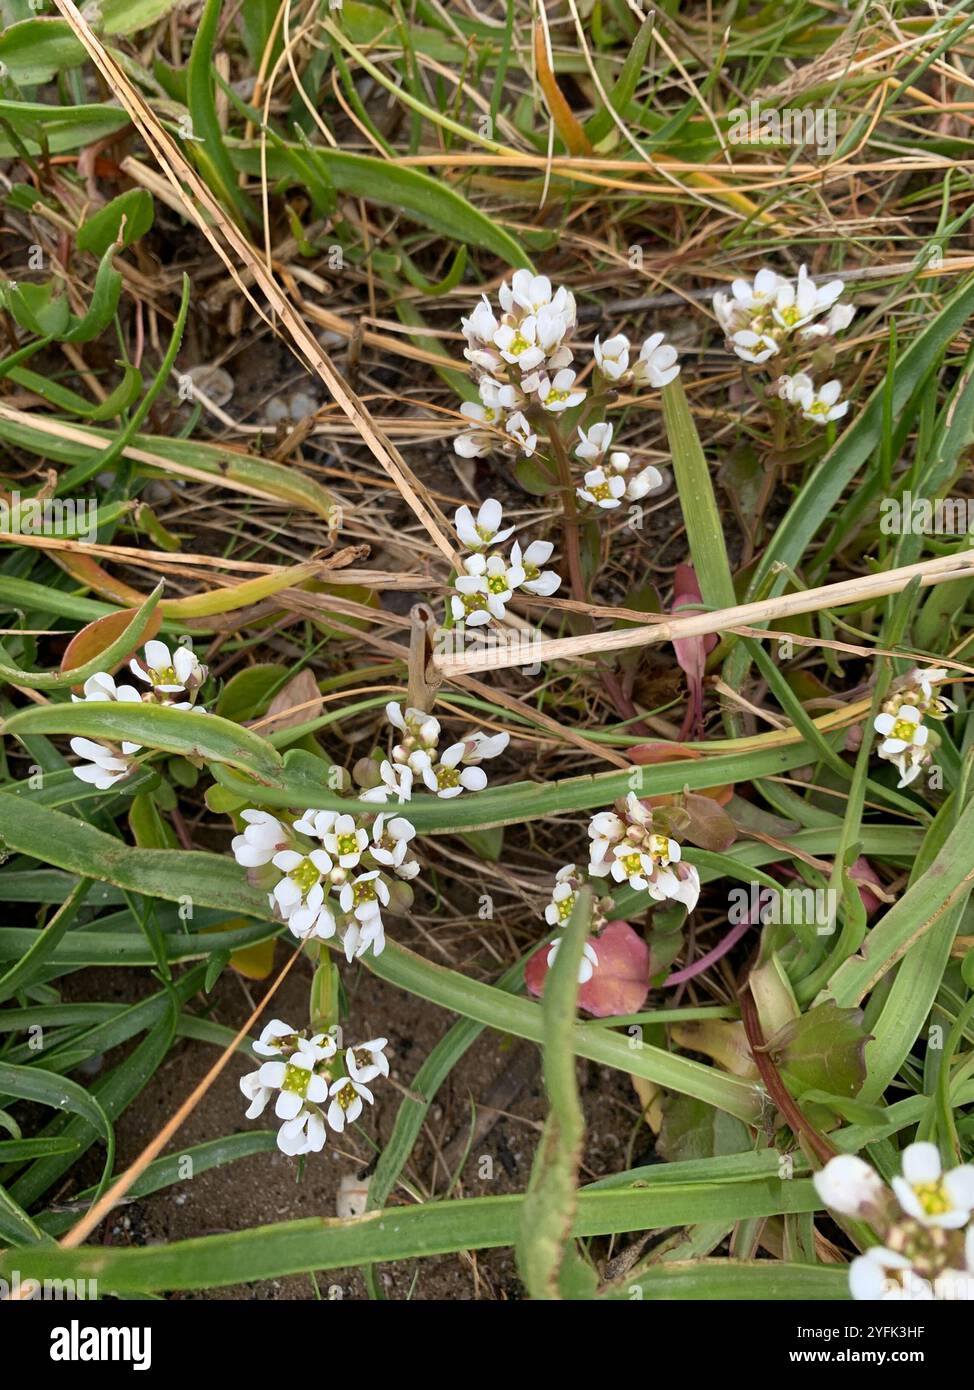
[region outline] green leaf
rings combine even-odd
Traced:
[[[692,559],[704,604],[715,609],[734,606],[737,601],[727,554],[724,533],[708,467],[680,376],[662,388],[663,416],[672,458],[675,479]]]
[[[866,1071],[864,1057],[865,1046],[869,1036],[863,1024],[863,1015],[861,1009],[841,1009],[829,1001],[790,1021],[767,1041],[767,1050],[793,1091],[799,1098],[807,1091],[823,1092],[846,1098],[854,1098],[861,1090]]]
[[[145,189],[133,188],[113,199],[83,222],[75,239],[79,250],[90,252],[100,257],[121,237],[122,245],[127,247],[151,230],[154,218],[154,204],[151,196]],[[122,228],[123,217],[126,224]]]

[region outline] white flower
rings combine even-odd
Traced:
[[[597,335],[594,344],[594,355],[600,371],[609,381],[620,381],[629,370],[629,360],[630,344],[628,338],[621,333],[609,338],[603,345]]]
[[[539,340],[538,320],[533,315],[525,318],[516,326],[503,322],[493,335],[493,342],[503,358],[507,363],[518,366],[522,372],[528,372],[542,364],[545,360],[546,353]]]
[[[320,1114],[304,1108],[295,1118],[283,1123],[278,1133],[277,1143],[282,1152],[289,1156],[298,1156],[311,1152],[320,1152],[324,1146],[327,1132],[324,1120]]]
[[[542,566],[547,562],[553,551],[553,546],[550,542],[536,541],[530,543],[523,553],[519,542],[515,541],[511,551],[511,564],[514,571],[521,570],[525,576],[520,583],[520,588],[536,596],[547,597],[551,595],[560,587],[561,579],[557,573],[551,570],[542,570]]]
[[[906,1257],[882,1246],[874,1246],[851,1262],[849,1269],[849,1287],[852,1298],[857,1301],[929,1301],[935,1297],[931,1283],[915,1273]]]
[[[327,852],[322,848],[312,850],[306,855],[294,849],[284,849],[275,854],[271,861],[284,875],[274,888],[270,896],[272,906],[276,906],[284,920],[289,920],[299,913],[292,929],[299,935],[303,935],[310,929],[324,903],[325,891],[321,882],[322,877],[330,874],[334,865]]]
[[[345,1055],[346,1068],[349,1078],[355,1082],[367,1084],[380,1075],[388,1076],[390,1071],[389,1062],[384,1050],[388,1045],[387,1038],[376,1038],[347,1049]]]
[[[246,868],[260,867],[271,862],[275,854],[287,846],[288,834],[280,822],[266,811],[250,809],[241,812],[241,818],[245,823],[244,831],[232,839],[231,848],[237,863]]]
[[[292,823],[295,830],[323,842],[325,836],[332,828],[337,818],[336,812],[310,808],[304,812],[301,818]]]
[[[505,751],[510,741],[510,735],[504,731],[490,736],[478,730],[466,736],[463,741],[465,750],[462,758],[463,764],[476,765],[485,760],[493,759]]]
[[[527,457],[532,457],[537,444],[537,435],[531,428],[524,414],[519,411],[512,414],[506,422],[506,432],[518,446],[520,451]]]
[[[486,773],[477,765],[462,765],[465,749],[464,743],[460,742],[450,746],[440,756],[436,764],[424,769],[423,776],[427,788],[441,798],[448,799],[460,795],[463,790],[480,791],[487,785]]]
[[[893,762],[901,773],[900,787],[907,785],[919,774],[926,752],[926,747],[929,737],[929,730],[922,722],[922,715],[915,705],[902,704],[896,713],[882,712],[874,719],[874,729],[883,737],[877,751],[880,757]]]
[[[87,679],[83,686],[83,696],[71,695],[72,702],[97,702],[112,701],[128,703],[142,703],[142,696],[136,688],[130,685],[117,685],[113,676],[105,672],[98,672]]]
[[[545,921],[551,926],[564,926],[570,918],[576,899],[576,885],[578,881],[578,872],[575,864],[567,864],[557,872],[551,899],[544,912]]]
[[[588,830],[591,841],[589,873],[595,877],[604,877],[609,873],[613,859],[613,847],[624,838],[626,830],[625,822],[614,811],[600,812],[591,819]]]
[[[388,760],[382,760],[379,770],[381,781],[380,785],[362,792],[360,799],[384,804],[391,798],[401,803],[411,800],[414,773],[407,764],[393,763]]]
[[[508,538],[516,530],[513,526],[502,529],[503,508],[500,502],[495,499],[487,499],[480,506],[475,520],[469,506],[462,506],[455,512],[455,522],[458,538],[470,550],[481,550],[489,546],[499,544]]]
[[[756,364],[762,363],[780,350],[776,340],[765,332],[759,333],[749,329],[742,329],[732,335],[730,342],[738,356],[743,360]]]
[[[536,275],[524,268],[513,273],[510,287],[505,280],[497,294],[502,308],[505,312],[512,313],[519,309],[535,315],[542,307],[551,304],[553,289],[550,279],[542,275]]]
[[[385,948],[385,936],[381,915],[377,914],[364,921],[353,920],[345,928],[342,943],[346,958],[349,963],[355,958],[361,957],[371,948],[375,956],[380,955]]]
[[[681,370],[677,361],[678,353],[672,345],[665,343],[663,333],[656,333],[647,338],[642,345],[639,356],[633,368],[632,376],[635,383],[659,389],[675,380]]]
[[[80,757],[89,761],[73,768],[74,775],[84,782],[94,786],[99,790],[107,790],[131,772],[135,765],[130,758],[119,753],[117,748],[82,737],[75,737],[70,740],[71,750]]]
[[[855,306],[834,304],[824,320],[806,326],[797,332],[796,337],[802,343],[812,342],[831,337],[844,330],[851,324],[856,312]]]
[[[568,367],[557,371],[553,379],[545,377],[540,381],[537,387],[538,398],[544,408],[550,412],[556,413],[573,408],[585,399],[586,391],[573,385],[577,374]]]
[[[783,376],[778,383],[779,393],[782,397],[800,408],[803,418],[821,424],[841,418],[849,411],[849,401],[839,402],[842,387],[841,382],[835,378],[816,389],[812,380],[806,373],[798,373],[792,376]]]
[[[358,827],[354,817],[349,814],[341,814],[336,817],[332,826],[322,837],[325,848],[341,869],[351,869],[356,867],[369,844],[369,833],[363,828]]]
[[[647,465],[627,481],[625,497],[630,501],[638,501],[649,494],[658,490],[663,486],[664,480],[660,472],[651,465]],[[610,457],[610,464],[615,456]]]
[[[367,1086],[348,1075],[333,1082],[329,1092],[331,1099],[327,1114],[329,1126],[336,1132],[342,1132],[346,1123],[354,1123],[362,1113],[364,1099],[370,1105],[374,1103],[373,1095]]]
[[[618,507],[626,491],[626,480],[617,473],[609,475],[602,466],[585,472],[583,485],[575,489],[580,500],[585,501],[602,509],[612,509]]]
[[[598,463],[610,448],[613,435],[613,426],[611,422],[599,422],[590,426],[587,432],[579,426],[578,432],[580,440],[574,451],[576,456],[584,462],[594,464]]]
[[[198,688],[206,678],[207,668],[201,664],[191,648],[179,644],[173,653],[166,644],[158,640],[151,640],[145,644],[142,661],[134,657],[129,664],[133,673],[157,692],[164,694],[177,693]]]
[[[929,713],[951,712],[957,709],[955,703],[938,693],[936,686],[950,677],[946,667],[926,667],[924,668],[915,668],[910,679],[918,685],[923,698],[933,709],[924,712]]]
[[[583,948],[583,954],[579,965],[577,978],[579,984],[585,984],[592,978],[595,968],[599,965],[597,951],[591,943],[586,942]],[[549,967],[553,966],[562,941],[557,940],[550,947],[547,954],[547,960]]]
[[[813,1174],[814,1187],[823,1204],[842,1215],[855,1216],[863,1214],[867,1208],[877,1207],[881,1202],[887,1189],[881,1178],[868,1163],[854,1155],[842,1154],[830,1159],[822,1170]]]
[[[787,282],[770,268],[763,268],[758,271],[752,284],[740,278],[732,281],[730,297],[723,291],[717,291],[713,297],[714,311],[722,327],[729,336],[758,313],[769,308],[776,297],[780,287]]]
[[[700,890],[699,873],[695,866],[684,862],[680,862],[667,869],[657,869],[648,880],[648,889],[650,896],[659,901],[676,901],[682,903],[688,913],[692,912],[699,898]]]
[[[920,1142],[909,1145],[901,1155],[902,1176],[892,1178],[893,1190],[904,1212],[926,1226],[956,1229],[967,1225],[974,1207],[974,1165],[962,1165],[944,1173],[938,1148],[933,1143]]]
[[[284,1039],[293,1039],[295,1047],[298,1041],[296,1031],[292,1026],[280,1019],[272,1019],[263,1029],[259,1039],[252,1044],[253,1051],[262,1057],[275,1057],[282,1053]]]
[[[499,354],[493,344],[493,339],[498,326],[498,322],[485,295],[480,300],[468,318],[461,318],[461,328],[467,340],[467,346],[464,350],[464,355],[474,366],[491,373],[503,365]]]
[[[411,707],[404,709],[398,702],[392,701],[385,706],[386,717],[393,727],[405,735],[404,744],[408,739],[426,748],[435,748],[440,738],[440,725],[436,718],[424,711]],[[393,756],[403,751],[398,745],[393,751]],[[405,754],[402,758],[397,760],[405,761]]]
[[[388,817],[384,814],[380,814],[373,823],[371,853],[375,861],[398,872],[405,866],[410,842],[415,836],[415,827],[403,817]],[[418,870],[418,863],[408,876],[413,877]]]
[[[273,1059],[262,1064],[257,1073],[261,1085],[278,1093],[274,1112],[280,1120],[293,1120],[304,1107],[305,1101],[318,1105],[326,1099],[328,1092],[327,1081],[314,1070],[321,1059],[320,1048],[311,1046],[304,1040],[300,1040],[296,1049],[285,1059]],[[332,1041],[332,1055],[336,1049]]]
[[[838,279],[817,287],[808,275],[807,268],[803,265],[799,270],[797,281],[793,284],[789,281],[779,281],[772,306],[772,316],[779,326],[790,332],[802,327],[820,314],[830,309],[843,290],[843,283]]]
[[[390,896],[388,887],[377,869],[362,874],[342,885],[340,893],[340,906],[344,912],[352,914],[358,926],[359,934],[355,939],[353,954],[361,954],[382,932],[381,908],[389,905]],[[346,954],[350,960],[348,940],[349,926],[344,942]],[[376,955],[380,954],[385,938],[375,951]],[[364,930],[364,945],[362,936]]]
[[[525,575],[520,565],[507,563],[501,555],[496,553],[486,556],[481,551],[465,558],[463,562],[464,573],[455,580],[455,586],[461,598],[450,601],[455,620],[465,620],[468,625],[474,626],[488,623],[491,617],[502,619],[514,590],[524,581]]]

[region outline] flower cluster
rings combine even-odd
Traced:
[[[267,1059],[258,1069],[240,1078],[240,1089],[250,1103],[245,1115],[252,1120],[263,1113],[272,1095],[276,1094],[274,1113],[282,1123],[277,1136],[278,1147],[289,1157],[322,1150],[329,1128],[338,1134],[360,1117],[364,1104],[374,1104],[374,1097],[368,1083],[389,1074],[389,1061],[385,1054],[387,1039],[379,1038],[345,1049],[343,1070],[334,1036],[322,1032],[309,1037],[276,1018],[265,1027],[258,1041],[253,1044],[254,1053]]]
[[[255,880],[270,884],[269,903],[297,939],[330,939],[338,932],[349,961],[370,949],[378,956],[386,945],[382,911],[395,897],[402,899],[389,875],[408,881],[419,873],[419,863],[412,857],[410,845],[416,830],[406,818],[383,813],[359,818],[331,811],[310,810],[287,826],[264,810],[243,810],[244,831],[233,839],[231,848],[238,863],[254,872]]]
[[[588,466],[581,486],[576,488],[576,495],[580,501],[603,510],[615,509],[624,501],[637,501],[663,487],[664,479],[655,467],[648,465],[641,468],[634,465],[628,452],[612,449],[613,426],[611,422],[600,422],[590,426],[587,431],[580,427],[578,431],[580,442],[574,450],[576,456]]]
[[[534,451],[538,435],[525,414],[534,405],[556,414],[583,402],[586,392],[577,386],[569,340],[576,324],[575,297],[564,287],[555,288],[546,276],[536,276],[526,270],[518,270],[499,288],[499,317],[485,295],[461,325],[466,342],[464,356],[480,374],[478,387],[481,402],[466,402],[460,411],[472,424],[453,445],[460,456],[478,457],[497,449],[530,456]]]
[[[619,883],[626,882],[637,892],[646,892],[657,901],[677,901],[683,903],[689,913],[695,907],[700,891],[699,875],[695,867],[683,861],[679,844],[666,833],[660,833],[655,825],[653,812],[631,791],[624,802],[618,803],[616,809],[599,813],[592,818],[588,832],[591,839],[589,873],[594,878],[610,878]]]
[[[107,672],[97,672],[85,681],[82,696],[71,694],[74,702],[153,703],[187,711],[193,707],[199,690],[207,676],[207,667],[201,664],[190,646],[177,646],[173,652],[163,641],[151,640],[145,644],[141,658],[133,658],[129,664],[131,672],[148,690],[141,690],[130,684],[117,684],[115,678]],[[105,791],[130,773],[135,766],[133,755],[141,750],[140,744],[127,741],[117,744],[76,737],[69,740],[72,751],[85,761],[72,769],[79,779]]]
[[[586,879],[574,863],[563,866],[556,875],[550,903],[545,908],[544,917],[549,926],[563,927],[567,925],[575,906],[577,892]],[[582,986],[592,979],[595,970],[599,964],[597,949],[589,942],[585,943],[578,973],[578,981]],[[549,947],[547,958],[549,967],[553,965],[561,942],[557,940]],[[596,932],[604,920],[597,905],[592,927]]]
[[[930,763],[939,739],[924,719],[942,720],[957,707],[952,701],[936,693],[935,686],[949,675],[945,667],[914,670],[884,703],[881,713],[874,719],[874,728],[879,737],[878,756],[893,763],[900,773],[899,787],[905,787],[918,776],[923,766]]]
[[[470,626],[486,625],[492,619],[503,620],[507,606],[517,589],[541,597],[548,597],[559,588],[562,579],[555,571],[542,569],[554,550],[551,542],[534,540],[523,551],[519,541],[515,541],[508,556],[493,549],[513,534],[514,527],[502,528],[502,505],[494,499],[488,499],[480,505],[476,518],[467,506],[460,507],[455,514],[456,531],[461,544],[470,552],[462,560],[462,571],[455,580],[455,591],[451,596],[451,610],[454,621]]]
[[[839,279],[817,286],[802,265],[795,282],[766,267],[759,270],[753,281],[734,279],[729,293],[720,289],[713,295],[713,308],[728,345],[745,363],[764,364],[771,358],[808,351],[847,328],[855,317],[855,306],[836,303],[845,288]],[[834,379],[817,388],[806,370],[781,376],[773,388],[774,394],[798,407],[804,419],[823,424],[843,417],[848,409],[848,402],[840,403],[841,383]]]
[[[363,799],[385,802],[391,795],[402,801],[410,801],[414,784],[418,782],[440,798],[452,798],[464,792],[484,790],[488,779],[480,764],[497,756],[505,750],[509,742],[509,734],[488,735],[477,729],[441,750],[441,726],[435,717],[423,711],[391,702],[386,707],[386,714],[397,738],[388,757],[378,765],[371,761],[362,776],[369,789],[363,793]]]
[[[881,1235],[881,1241],[851,1262],[849,1274],[850,1293],[855,1300],[971,1300],[974,1296],[974,1166],[966,1164],[944,1172],[936,1145],[920,1141],[905,1148],[901,1157],[902,1175],[893,1178],[891,1191],[870,1165],[854,1155],[839,1155],[813,1176],[815,1188],[824,1204],[836,1213],[865,1220]]]

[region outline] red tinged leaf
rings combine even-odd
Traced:
[[[649,950],[644,940],[625,921],[614,921],[607,924],[600,936],[587,938],[599,958],[590,980],[579,989],[578,1006],[595,1017],[606,1017],[636,1013],[643,1007],[649,991]],[[547,958],[549,948],[543,948],[532,957],[525,970],[525,981],[530,994],[540,998],[549,968]]]
[[[685,737],[693,730],[703,733],[703,683],[706,655],[718,643],[716,633],[704,636],[674,640],[673,645],[677,661],[687,678],[689,701],[680,736]],[[683,609],[702,609],[702,598],[694,569],[691,565],[678,565],[675,573],[672,611],[675,615]]]
[[[636,745],[628,750],[628,755],[633,762],[640,765],[652,765],[672,763],[681,760],[698,760],[703,756],[699,751],[682,744],[661,741]],[[699,789],[698,795],[709,797],[722,805],[726,805],[733,795],[733,786],[717,787]],[[673,804],[676,799],[672,794],[657,796],[649,796],[642,798],[647,805],[658,806]]]

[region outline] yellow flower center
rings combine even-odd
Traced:
[[[361,882],[353,884],[353,900],[355,907],[364,902],[375,900],[377,895],[371,880],[366,882]]]
[[[669,843],[667,837],[661,835],[655,834],[650,837],[649,850],[652,855],[662,861],[669,862]]]
[[[447,789],[460,785],[460,775],[457,768],[440,765],[435,770],[439,789]]]
[[[310,858],[305,857],[300,864],[290,871],[289,876],[301,890],[302,894],[306,895],[313,886],[318,883],[320,876],[319,870]]]
[[[574,908],[576,899],[576,895],[572,893],[558,902],[556,906],[558,917],[560,922],[564,922],[569,919]]]
[[[547,403],[554,401],[559,402],[567,399],[569,393],[565,390],[557,390],[551,387],[545,399]]]
[[[517,331],[509,346],[508,350],[512,355],[519,356],[532,345]]]
[[[495,594],[506,592],[508,586],[506,577],[502,575],[494,575],[488,581],[488,589],[490,593]]]
[[[357,1093],[350,1081],[336,1093],[335,1098],[343,1111],[347,1111],[354,1101],[356,1097]]]
[[[951,1210],[953,1205],[945,1190],[942,1180],[937,1180],[931,1182],[916,1184],[913,1189],[925,1213],[930,1216],[942,1215]]]
[[[898,719],[894,724],[891,733],[893,737],[907,742],[911,742],[918,726],[915,722],[905,719]]]
[[[596,501],[607,500],[611,498],[611,491],[608,482],[603,482],[591,486],[587,489],[589,493]]]
[[[151,668],[149,671],[152,686],[180,684],[173,666],[162,668]]]
[[[281,1089],[298,1095],[304,1099],[308,1088],[311,1073],[307,1068],[288,1063]]]
[[[337,837],[337,842],[340,855],[343,856],[356,853],[358,849],[358,844],[356,834],[353,832],[342,834]]]
[[[637,851],[628,855],[622,857],[622,862],[627,874],[631,876],[642,872],[642,860],[641,856]]]

